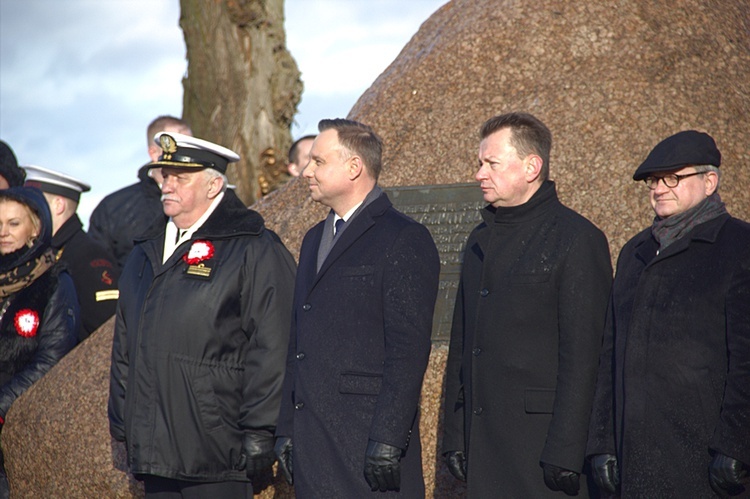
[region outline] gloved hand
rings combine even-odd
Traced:
[[[549,489],[555,491],[562,491],[566,494],[572,496],[577,494],[579,490],[579,473],[561,468],[547,463],[542,463],[544,482]]]
[[[400,489],[400,460],[402,451],[398,448],[384,443],[369,440],[366,451],[364,471],[364,475],[372,491],[378,491],[385,492],[389,490],[394,490],[396,491]]]
[[[274,439],[271,433],[263,432],[246,432],[243,439],[243,445],[238,465],[238,469],[246,471],[247,476],[251,481],[258,478],[261,473],[272,466],[276,458],[274,451]]]
[[[616,456],[611,454],[598,454],[590,457],[591,471],[595,482],[602,492],[610,494],[616,494],[619,487],[619,468]]]
[[[274,449],[274,451],[279,463],[279,468],[288,484],[293,486],[293,464],[292,459],[293,445],[291,437],[277,437]]]
[[[741,481],[747,474],[747,467],[741,462],[733,458],[720,453],[715,453],[709,466],[709,479],[711,487],[720,497],[729,497],[734,495],[738,495],[744,491],[745,487]]]
[[[466,477],[467,463],[465,453],[462,451],[449,451],[444,454],[446,464],[449,470],[454,477],[461,481],[466,482],[467,478]]]

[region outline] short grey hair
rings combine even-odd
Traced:
[[[720,184],[721,176],[721,171],[718,166],[710,165],[693,165],[696,171],[701,173],[714,172],[717,176],[717,186],[716,190],[718,190]]]
[[[206,180],[210,181],[215,178],[222,178],[222,185],[221,192],[225,192],[228,186],[228,179],[226,175],[212,168],[207,168],[203,170],[206,172]]]

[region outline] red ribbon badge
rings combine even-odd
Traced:
[[[36,311],[29,309],[23,309],[18,311],[15,317],[14,322],[17,333],[22,336],[27,338],[35,336],[38,330],[39,324],[39,316]]]
[[[182,257],[185,262],[190,265],[196,265],[213,257],[215,249],[213,245],[210,241],[202,240],[196,240],[192,245],[188,253],[187,253]]]

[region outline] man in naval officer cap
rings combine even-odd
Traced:
[[[655,216],[652,224],[624,245],[618,260],[605,330],[587,448],[594,478],[606,496],[620,492],[622,497],[726,497],[743,493],[748,482],[747,467],[750,462],[750,225],[729,215],[719,195],[721,155],[712,137],[705,133],[687,129],[669,137],[657,144],[633,175],[634,180],[642,180]]]
[[[57,259],[64,262],[74,282],[81,312],[82,329],[79,333],[79,340],[85,339],[115,313],[118,295],[117,282],[119,273],[112,257],[102,245],[91,238],[83,231],[82,224],[76,212],[82,192],[90,191],[89,185],[69,175],[43,167],[29,165],[23,167],[26,172],[25,186],[38,187],[44,194],[49,206],[52,217],[52,247],[56,250]]]
[[[130,471],[144,481],[146,497],[250,497],[274,462],[273,437],[278,415],[289,331],[295,262],[276,234],[265,227],[261,215],[245,207],[232,190],[227,190],[226,168],[240,156],[220,145],[182,134],[162,132],[154,136],[163,153],[150,166],[161,169],[164,218],[161,226],[137,242],[123,269],[113,345],[109,406],[110,432],[115,439],[126,443]]]

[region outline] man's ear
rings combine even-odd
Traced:
[[[541,174],[543,162],[542,158],[540,156],[533,154],[529,154],[524,161],[525,165],[525,178],[528,183],[532,183],[538,179]]]
[[[162,149],[158,146],[154,144],[150,144],[148,147],[148,154],[152,161],[157,161],[159,157],[160,157],[162,153]]]
[[[347,170],[348,176],[350,180],[354,180],[362,174],[365,167],[362,159],[358,156],[354,155],[347,160]]]
[[[56,195],[52,198],[52,202],[50,208],[52,213],[59,216],[63,214],[66,210],[66,200],[63,196]]]
[[[717,173],[712,171],[708,171],[704,173],[705,190],[706,196],[712,195],[716,190],[718,188],[719,178]]]
[[[223,177],[212,177],[209,182],[208,197],[210,199],[214,199],[222,190],[224,182]]]

